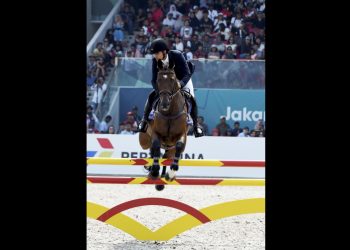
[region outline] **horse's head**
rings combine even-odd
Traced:
[[[181,87],[177,79],[174,71],[174,67],[169,68],[165,68],[159,67],[158,70],[159,68],[157,79],[157,84],[159,92],[160,100],[159,106],[160,110],[161,111],[165,112],[169,111],[170,105],[171,102],[174,95],[179,91]]]

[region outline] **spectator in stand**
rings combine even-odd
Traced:
[[[120,134],[129,135],[133,135],[134,133],[134,131],[132,131],[132,128],[130,124],[126,124],[125,123],[124,128],[120,133]]]
[[[95,127],[97,127],[99,122],[99,121],[96,115],[93,111],[94,111],[94,109],[92,105],[89,105],[87,108],[87,124],[88,132],[93,133],[95,131]]]
[[[163,20],[162,25],[165,26],[172,27],[170,28],[174,29],[175,21],[175,19],[173,19],[173,14],[169,12],[166,18]]]
[[[151,11],[152,9],[152,20],[155,21],[156,26],[159,27],[160,27],[162,21],[164,16],[164,14],[161,8],[160,9],[160,4],[158,2],[154,2],[156,3],[153,3],[152,7]],[[174,17],[174,12],[173,15]]]
[[[257,134],[255,130],[251,130],[249,136],[252,137],[257,137]]]
[[[199,40],[198,42],[198,37],[195,33],[192,37],[192,39],[190,41],[191,52],[195,52],[198,49],[199,45],[203,45],[202,44]],[[187,47],[189,44],[190,43],[187,43]]]
[[[92,73],[96,73],[97,65],[95,58],[95,56],[93,55],[89,55],[88,69],[87,67],[87,69],[90,74],[90,72]]]
[[[107,86],[104,82],[104,77],[100,76],[101,77],[98,77],[96,84],[94,84],[91,88],[91,90],[94,90],[94,92],[92,100],[93,109],[96,110],[96,109],[101,102],[107,88]]]
[[[200,45],[197,50],[196,50],[194,54],[194,58],[198,59],[201,58],[207,58],[207,53],[203,50],[203,46],[201,45]]]
[[[222,58],[223,59],[235,59],[237,58],[235,54],[234,55],[233,50],[231,46],[227,46],[226,50],[223,55]]]
[[[197,121],[198,119],[198,125],[202,130],[204,135],[207,135],[205,136],[209,135],[208,126],[204,121],[204,117],[202,116],[198,116]]]
[[[220,59],[221,57],[225,51],[226,47],[224,43],[221,35],[220,35],[215,38],[217,39],[214,39],[215,43],[214,41],[214,45],[216,45],[216,49],[217,47],[219,54],[220,52]]]
[[[211,135],[214,136],[219,136],[219,129],[217,128],[213,128],[212,131]]]
[[[209,3],[208,6],[208,17],[214,22],[216,17],[218,16],[218,11],[213,8],[213,3]]]
[[[249,132],[249,127],[245,127],[243,128],[243,132],[242,132],[237,136],[240,137],[250,137]]]
[[[231,30],[222,23],[219,24],[219,29],[215,32],[210,35],[217,37],[218,36],[224,37],[223,38],[222,40],[226,42],[229,38],[231,34]]]
[[[208,15],[208,11],[206,9],[203,13],[203,18],[200,22],[200,32],[204,33],[207,31],[205,30],[213,31],[214,24],[213,26],[213,21],[209,19]]]
[[[209,53],[211,48],[212,42],[210,39],[209,35],[207,33],[206,35],[205,33],[204,38],[202,42],[203,46],[203,50],[206,55]]]
[[[184,56],[186,60],[193,60],[193,55],[191,51],[190,52],[190,47],[186,46],[185,49],[185,51]]]
[[[123,41],[124,39],[124,31],[123,33],[124,26],[124,22],[121,17],[120,15],[116,15],[115,20],[113,24],[114,34],[113,32],[115,42],[119,41]]]
[[[99,132],[104,134],[108,133],[108,125],[112,119],[113,118],[109,115],[107,115],[103,121],[99,124]]]
[[[123,121],[123,125],[125,125],[129,124],[131,126],[130,130],[131,128],[131,131],[135,132],[137,129],[137,124],[134,118],[134,116],[133,112],[129,112],[128,111],[126,120]]]
[[[142,28],[143,24],[146,19],[146,13],[144,9],[140,8],[139,8],[136,16],[135,25],[135,29],[138,30]]]
[[[158,28],[157,26],[156,28],[156,24],[155,21],[151,21],[150,24],[150,26],[148,28],[148,32],[150,35],[154,35]]]
[[[171,4],[169,10],[168,14],[170,13],[172,14],[174,19],[176,20],[182,17],[184,15],[178,11],[177,12],[176,6],[175,4]]]
[[[254,130],[255,128],[255,130],[257,134],[257,136],[261,137],[265,137],[265,132],[264,123],[262,119],[259,119],[256,124]]]
[[[175,39],[175,43],[173,45],[173,49],[174,49],[178,50],[182,52],[184,50],[184,46],[180,38],[180,37],[177,36]]]
[[[220,12],[217,17],[214,21],[213,25],[214,27],[214,32],[216,32],[220,30],[220,24],[223,24],[226,29],[227,25],[226,21],[223,16],[223,13]]]
[[[87,86],[91,88],[91,86],[95,83],[96,79],[96,75],[94,71],[91,71],[87,70]]]
[[[257,58],[255,59],[261,59],[259,60],[266,58],[264,57],[265,55],[265,46],[264,42],[263,42],[261,37],[257,37],[256,41],[257,49],[256,48]]]
[[[96,65],[97,67],[96,72],[96,76],[98,77],[102,76],[103,78],[105,75],[105,64],[103,58],[104,57],[99,57],[97,60]]]
[[[143,25],[141,29],[141,31],[144,33],[142,34],[146,36],[150,35],[149,31],[148,33],[149,21],[147,18],[145,21],[144,19]]]
[[[230,27],[232,30],[233,33],[234,31],[239,29],[240,26],[244,19],[242,17],[241,13],[239,12],[237,13],[236,14],[236,15],[232,17],[231,22],[231,27]]]
[[[113,29],[108,29],[107,31],[104,39],[107,39],[109,43],[110,44],[114,44],[114,40]]]
[[[124,28],[129,34],[132,34],[134,29],[135,12],[132,6],[131,7],[128,3],[124,3],[124,5],[122,11],[121,10],[120,14],[125,25]]]
[[[231,129],[231,133],[233,137],[236,137],[242,132],[244,131],[240,128],[240,124],[237,120],[235,123],[234,121],[234,126],[232,130]]]
[[[194,7],[193,5],[193,8],[194,14],[199,21],[201,21],[203,17],[203,10],[201,9],[199,9],[199,7],[195,5]]]
[[[138,124],[141,120],[141,118],[139,114],[138,113],[138,108],[136,105],[132,107],[132,111],[131,111],[133,114],[134,119]]]
[[[194,34],[198,34],[200,30],[200,22],[196,16],[195,16],[193,11],[191,10],[189,13],[189,26],[192,27],[193,31]]]
[[[245,59],[249,58],[250,53],[251,49],[251,41],[250,36],[246,36],[244,40],[244,41],[240,47],[239,45],[240,54],[239,58],[241,59]]]
[[[254,18],[252,20],[253,25],[256,30],[257,28],[257,31],[260,31],[261,29],[265,29],[265,20],[264,15],[261,11],[257,12],[257,16]]]
[[[185,20],[183,28],[182,26],[180,30],[180,35],[183,39],[185,41],[190,40],[190,39],[192,35],[193,31],[192,27],[190,27],[189,22],[189,20]]]
[[[112,125],[111,124],[108,128],[108,134],[116,134],[115,127]]]
[[[219,136],[228,136],[228,131],[230,131],[230,127],[226,122],[226,117],[224,116],[220,116],[220,122],[216,127],[219,131]]]
[[[93,54],[96,58],[101,57],[103,58],[104,56],[103,44],[100,42],[99,41],[96,45],[96,47],[93,51]]]
[[[214,43],[211,47],[211,51],[208,54],[208,59],[220,59],[220,53],[219,53],[216,45]]]
[[[244,41],[245,37],[249,35],[249,34],[246,28],[245,27],[245,23],[241,23],[239,29],[234,32],[236,43],[241,46]]]

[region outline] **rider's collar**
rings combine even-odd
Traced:
[[[166,54],[166,59],[162,60],[161,60],[163,64],[163,67],[168,67],[169,65],[169,55]]]

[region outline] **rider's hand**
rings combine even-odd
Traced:
[[[180,90],[182,87],[180,81],[177,81],[178,87]]]

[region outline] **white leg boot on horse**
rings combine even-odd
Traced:
[[[181,153],[184,151],[185,145],[186,136],[182,136],[178,142],[176,144],[176,150],[175,154],[174,159],[170,167],[170,170],[166,173],[165,178],[168,181],[172,181],[174,180],[176,176],[176,172],[178,171],[179,167],[178,163]]]

